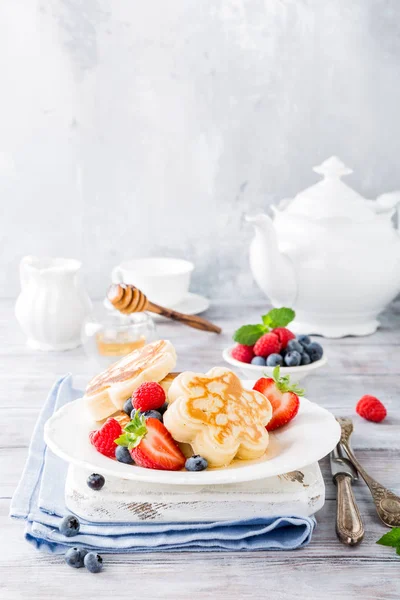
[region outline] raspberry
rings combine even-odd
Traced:
[[[289,329],[282,327],[278,328],[273,329],[272,333],[273,333],[279,338],[281,345],[281,350],[285,349],[287,345],[290,340],[295,338],[295,336]]]
[[[253,346],[249,346],[241,344],[238,344],[232,349],[231,354],[233,358],[241,362],[250,363],[254,356]]]
[[[281,343],[277,335],[271,332],[265,334],[258,340],[254,346],[254,355],[266,358],[271,354],[280,353],[281,347]]]
[[[164,404],[166,397],[164,389],[156,382],[144,382],[132,393],[132,404],[134,408],[142,412],[159,408]]]
[[[97,451],[108,457],[114,457],[115,453],[116,445],[114,441],[116,439],[121,435],[122,431],[120,423],[115,418],[109,418],[99,430],[90,432],[89,437],[90,441],[95,447]]]
[[[359,415],[367,420],[375,422],[380,422],[386,417],[387,413],[385,406],[376,397],[369,395],[364,395],[358,402],[356,406],[356,411]]]

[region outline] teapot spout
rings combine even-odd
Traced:
[[[290,258],[279,250],[277,237],[274,225],[272,219],[264,213],[256,216],[246,216],[246,221],[254,225],[255,231],[255,236],[251,245],[250,252],[250,263],[253,275],[257,283],[264,293],[270,298],[273,305],[280,306],[284,305],[293,306],[297,293],[297,286],[294,268]]]

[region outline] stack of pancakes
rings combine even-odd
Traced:
[[[176,353],[172,344],[165,340],[159,340],[134,351],[129,354],[92,379],[88,385],[84,397],[87,408],[92,418],[97,421],[101,421],[122,410],[124,403],[141,384],[148,381],[154,381],[159,382],[167,393],[175,374],[170,374],[176,364]]]

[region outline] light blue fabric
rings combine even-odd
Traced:
[[[81,391],[73,389],[71,375],[66,375],[55,383],[41,412],[34,431],[25,467],[11,504],[11,517],[26,520],[25,538],[42,552],[63,553],[67,546],[82,546],[104,552],[120,553],[127,552],[176,551],[202,551],[285,550],[299,548],[309,543],[316,523],[314,517],[279,517],[225,522],[181,523],[154,523],[150,522],[118,524],[91,523],[81,520],[80,534],[72,538],[66,538],[59,533],[58,527],[61,517],[67,513],[64,502],[64,484],[68,465],[48,450],[43,440],[44,423],[58,408],[82,395]]]

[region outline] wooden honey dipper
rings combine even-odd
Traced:
[[[112,284],[108,291],[107,298],[116,309],[124,314],[129,314],[137,312],[149,311],[163,316],[200,330],[221,333],[221,328],[203,318],[192,315],[188,315],[160,306],[149,301],[142,291],[130,284]]]

